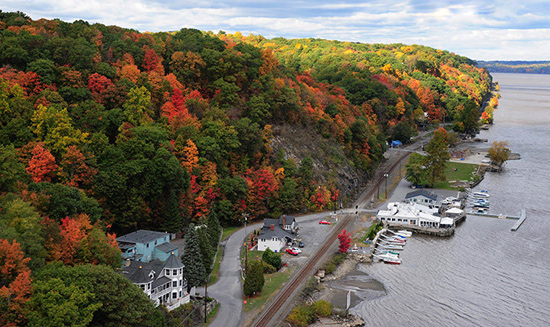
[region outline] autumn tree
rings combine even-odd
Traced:
[[[10,242],[4,239],[0,239],[0,310],[0,323],[4,326],[15,326],[24,323],[26,311],[25,304],[30,299],[32,290],[31,280],[31,272],[27,265],[29,258],[25,258],[24,254],[20,247],[20,244],[14,241]]]
[[[427,172],[425,164],[425,157],[417,153],[412,153],[409,158],[408,162],[405,166],[406,170],[405,175],[405,179],[411,183],[416,187],[422,185],[427,185],[428,181],[427,180]]]
[[[154,112],[153,111],[153,105],[151,101],[151,94],[144,86],[137,88],[133,88],[129,91],[128,96],[128,100],[123,104],[124,114],[128,122],[134,126],[146,125],[151,123]]]
[[[446,130],[441,127],[435,131],[432,138],[425,148],[427,155],[425,158],[425,165],[427,172],[428,182],[432,188],[436,182],[444,180],[446,179],[445,172],[446,162],[449,160],[450,156],[448,148],[447,134]]]
[[[350,246],[351,240],[351,233],[349,233],[345,230],[341,230],[343,231],[337,236],[339,240],[340,244],[339,245],[339,251],[342,253],[347,253],[348,250]]]
[[[60,166],[60,174],[63,181],[66,185],[77,187],[84,187],[88,188],[92,183],[93,178],[97,172],[97,169],[88,165],[85,157],[75,145],[68,147],[66,152],[61,161]]]
[[[37,143],[32,151],[32,157],[26,170],[30,174],[33,181],[37,183],[44,181],[49,182],[54,176],[55,171],[58,169],[58,165],[55,163],[55,159],[48,149],[44,147],[42,143]]]
[[[500,167],[504,164],[503,163],[509,159],[511,152],[509,148],[507,148],[508,142],[506,141],[494,141],[489,150],[488,154],[493,164],[494,164]]]

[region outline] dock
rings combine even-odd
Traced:
[[[511,231],[517,231],[518,228],[522,225],[526,218],[526,210],[524,209],[522,209],[521,212],[519,219],[516,223],[511,229]]]

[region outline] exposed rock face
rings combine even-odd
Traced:
[[[321,184],[326,184],[330,181],[347,196],[353,195],[360,190],[367,183],[367,177],[355,168],[352,161],[347,158],[341,145],[332,140],[324,138],[312,129],[306,129],[301,126],[278,125],[273,127],[273,136],[272,143],[273,153],[277,153],[281,149],[283,150],[285,159],[294,159],[298,167],[302,160],[310,155],[313,161],[314,178]]]

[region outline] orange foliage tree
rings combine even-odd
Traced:
[[[36,183],[38,183],[43,181],[50,182],[54,172],[57,170],[58,166],[55,162],[55,159],[48,149],[43,146],[43,143],[37,143],[31,152],[32,156],[26,169],[31,176],[33,181]]]
[[[32,280],[30,274],[31,272],[27,265],[30,258],[25,258],[23,252],[20,247],[20,244],[14,241],[11,243],[4,239],[0,239],[0,325],[5,326],[16,326],[25,322],[25,310],[24,305],[30,298],[32,291]]]

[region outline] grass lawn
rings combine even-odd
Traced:
[[[215,260],[212,271],[210,275],[209,281],[209,285],[210,285],[214,284],[217,280],[219,276],[219,272],[222,258],[223,257],[223,253],[222,247],[219,247]]]
[[[256,311],[262,308],[262,306],[266,304],[276,291],[280,289],[283,283],[287,281],[292,275],[292,270],[287,268],[284,272],[277,272],[273,274],[268,274],[264,275],[265,283],[263,288],[261,294],[256,296],[252,298],[246,298],[247,304],[244,304],[243,310],[246,312]]]
[[[231,235],[238,230],[242,228],[243,227],[227,227],[223,228],[222,236],[222,240],[224,240],[230,236]]]
[[[454,162],[447,162],[445,172],[447,181],[443,182],[435,183],[434,188],[439,189],[455,190],[457,188],[454,188],[449,185],[449,181],[453,181],[466,180],[470,181],[472,177],[472,172],[476,171],[479,165],[474,164],[470,164]]]

